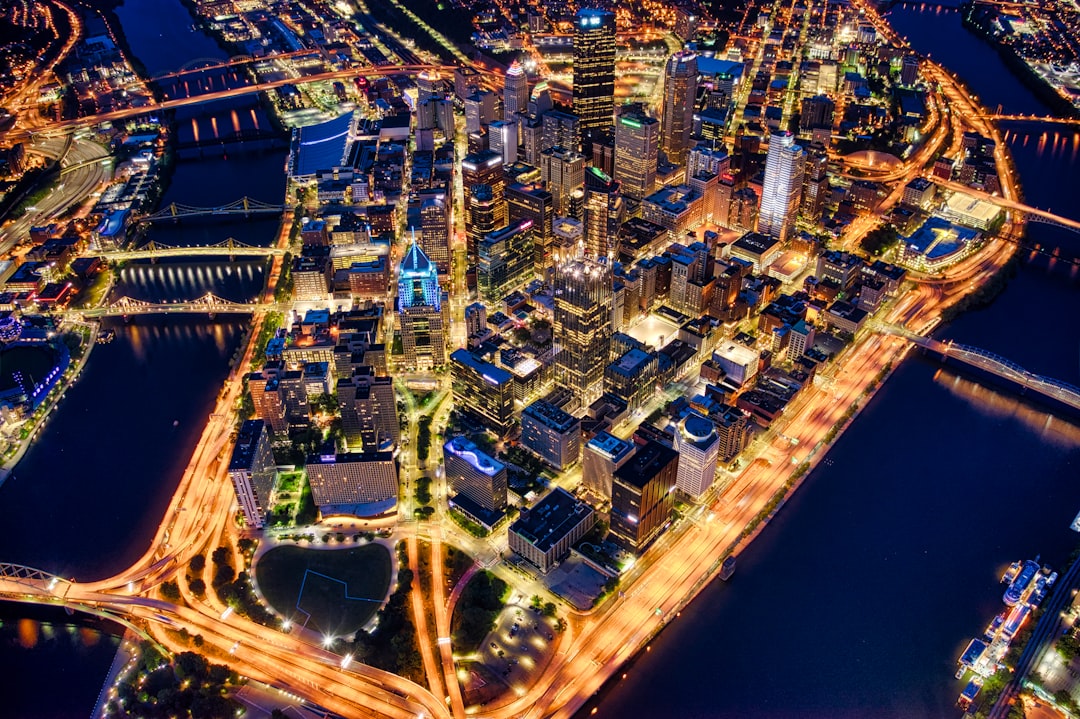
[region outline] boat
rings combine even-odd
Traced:
[[[736,557],[733,555],[729,555],[722,564],[719,576],[721,580],[726,581],[733,575],[736,567]]]
[[[1015,561],[1008,568],[1003,575],[1001,581],[1005,583],[1010,583],[1015,577],[1020,570],[1022,565],[1021,561]]]
[[[1003,600],[1006,605],[1011,607],[1017,604],[1040,568],[1040,566],[1037,561],[1029,560],[1024,563],[1022,570],[1013,578],[1003,596]]]
[[[96,342],[99,344],[106,344],[112,342],[115,338],[116,334],[115,330],[110,328],[99,331],[96,338]]]
[[[1004,612],[996,616],[988,626],[984,634],[984,638],[988,641],[992,641],[997,632],[1004,622],[1005,618]]]
[[[961,693],[958,699],[958,705],[965,710],[971,705],[981,689],[982,685],[981,679],[976,677],[969,682]]]

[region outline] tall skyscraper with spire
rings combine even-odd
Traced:
[[[795,143],[795,136],[789,132],[778,132],[771,135],[766,161],[758,219],[758,232],[785,242],[792,233],[800,203],[806,155],[802,147]]]
[[[406,253],[399,268],[398,283],[398,312],[406,367],[410,369],[429,369],[446,364],[446,339],[448,331],[448,307],[438,280],[438,269],[414,240]]]
[[[555,371],[557,384],[570,390],[581,406],[586,407],[599,398],[603,392],[604,369],[610,362],[610,347],[613,328],[613,279],[611,263],[606,258],[579,257],[556,265],[554,275],[554,315],[553,332]]]
[[[696,103],[698,70],[697,65],[697,57],[695,53],[685,51],[674,54],[669,60],[665,69],[664,98],[661,133],[662,137],[662,146],[670,162],[677,164],[684,164],[693,124],[693,115]]]
[[[615,52],[616,28],[615,15],[608,11],[590,8],[580,8],[576,14],[573,48],[573,111],[580,117],[582,130],[588,133],[594,130],[611,127],[614,108]]]
[[[504,81],[503,96],[503,119],[507,121],[514,120],[520,120],[518,113],[527,113],[528,109],[529,94],[528,81],[525,71],[520,63],[515,59],[507,70]]]

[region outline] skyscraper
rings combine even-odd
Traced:
[[[497,204],[494,198],[491,186],[486,184],[480,184],[470,187],[466,193],[466,213],[465,226],[468,258],[471,265],[475,264],[478,253],[479,245],[483,237],[495,230],[497,226],[495,218]]]
[[[269,437],[264,421],[260,419],[251,419],[243,421],[229,465],[229,475],[246,522],[250,527],[261,528],[265,525],[265,515],[274,483],[275,467]]]
[[[626,106],[620,110],[615,127],[615,144],[614,177],[621,185],[623,194],[636,199],[641,199],[655,190],[659,133],[660,125],[656,119],[649,117],[642,112],[640,107]]]
[[[791,234],[799,207],[803,182],[805,154],[801,146],[795,144],[795,136],[789,132],[781,132],[772,134],[767,155],[758,218],[758,232],[773,237],[785,242]]]
[[[695,499],[711,487],[714,481],[720,446],[720,440],[714,422],[692,411],[679,423],[675,436],[675,447],[679,454],[677,477],[677,487]]]
[[[532,219],[522,219],[487,234],[479,241],[477,270],[478,280],[478,288],[481,298],[489,302],[496,302],[517,286],[521,285],[531,274],[534,264],[533,238],[531,231],[533,223]]]
[[[604,368],[609,362],[611,335],[613,331],[613,281],[611,268],[606,258],[582,257],[556,265],[554,280],[554,350],[556,382],[571,391],[582,406],[587,406],[599,398],[603,391]]]
[[[443,452],[446,477],[454,493],[464,495],[484,509],[490,511],[499,511],[505,509],[507,502],[507,470],[505,465],[480,450],[478,446],[466,437],[460,436],[451,439],[444,444]]]
[[[573,73],[573,110],[581,119],[582,130],[587,131],[611,126],[614,106],[615,53],[616,25],[614,14],[605,10],[582,8],[577,11],[575,22]]]
[[[428,369],[446,364],[446,332],[448,328],[443,303],[443,294],[438,282],[437,268],[415,241],[407,251],[399,269],[398,286],[398,307],[402,340],[406,367],[418,369]]]
[[[684,51],[673,55],[669,60],[665,70],[664,103],[662,118],[662,146],[670,162],[681,165],[685,160],[688,143],[693,124],[693,116],[696,103],[698,70],[696,53]]]
[[[585,201],[584,210],[585,242],[585,253],[595,258],[607,258],[615,249],[619,227],[625,219],[625,207],[620,188],[620,184],[595,167],[589,167],[585,175]]]
[[[578,152],[558,147],[543,150],[540,157],[542,179],[547,189],[552,193],[555,216],[570,216],[571,194],[580,189],[584,181],[585,157]]]
[[[542,128],[541,151],[556,147],[577,151],[581,149],[581,119],[576,115],[555,110],[551,110],[544,113],[541,118]]]
[[[491,151],[499,153],[505,166],[513,165],[518,160],[518,142],[519,124],[517,118],[509,120],[492,122],[488,128],[488,135],[489,147]]]
[[[421,231],[420,244],[425,253],[435,264],[439,273],[444,275],[450,273],[451,254],[449,245],[450,225],[450,219],[446,201],[443,197],[427,197],[421,204]]]
[[[503,119],[507,121],[514,120],[520,120],[518,113],[527,113],[529,96],[528,80],[523,67],[516,59],[507,70],[504,81],[503,94]]]
[[[512,183],[505,189],[510,223],[522,220],[531,220],[533,224],[530,229],[534,251],[534,269],[541,274],[550,266],[553,238],[552,223],[554,218],[553,195],[538,183],[523,184],[519,183]]]

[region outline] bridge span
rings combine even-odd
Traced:
[[[97,308],[77,310],[69,310],[59,314],[72,319],[93,319],[105,317],[128,317],[140,315],[179,314],[248,314],[272,311],[280,311],[285,307],[276,303],[236,303],[209,293],[195,300],[160,303],[137,300],[125,296],[107,306]]]
[[[896,325],[876,324],[873,329],[880,332],[903,337],[939,358],[945,364],[952,362],[962,364],[993,381],[1010,388],[1047,406],[1076,418],[1080,418],[1080,387],[1032,372],[1006,358],[976,347],[950,342],[943,342],[916,334]]]
[[[955,182],[936,177],[929,177],[932,182],[947,189],[959,192],[988,201],[1000,207],[1022,213],[1031,221],[1055,226],[1075,232],[1080,233],[1080,221],[1062,216],[1046,210],[1042,210],[1025,204],[983,191]]]
[[[179,221],[185,219],[201,217],[210,217],[249,216],[253,214],[279,214],[292,208],[288,205],[267,203],[245,196],[235,201],[216,207],[203,207],[191,206],[173,202],[154,213],[137,217],[132,221],[136,224],[166,220]]]
[[[175,246],[151,241],[137,248],[126,250],[106,250],[88,253],[84,256],[97,257],[111,261],[120,261],[149,259],[153,260],[164,257],[215,256],[235,257],[248,256],[256,256],[260,257],[284,255],[288,252],[287,248],[256,246],[240,242],[231,237],[221,242],[210,245],[186,246]]]

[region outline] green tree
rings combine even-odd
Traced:
[[[194,555],[190,561],[189,566],[192,572],[197,574],[202,572],[205,567],[205,557],[202,553]]]
[[[161,586],[161,592],[163,597],[167,600],[175,603],[180,601],[181,595],[177,583],[174,581],[166,581]]]

